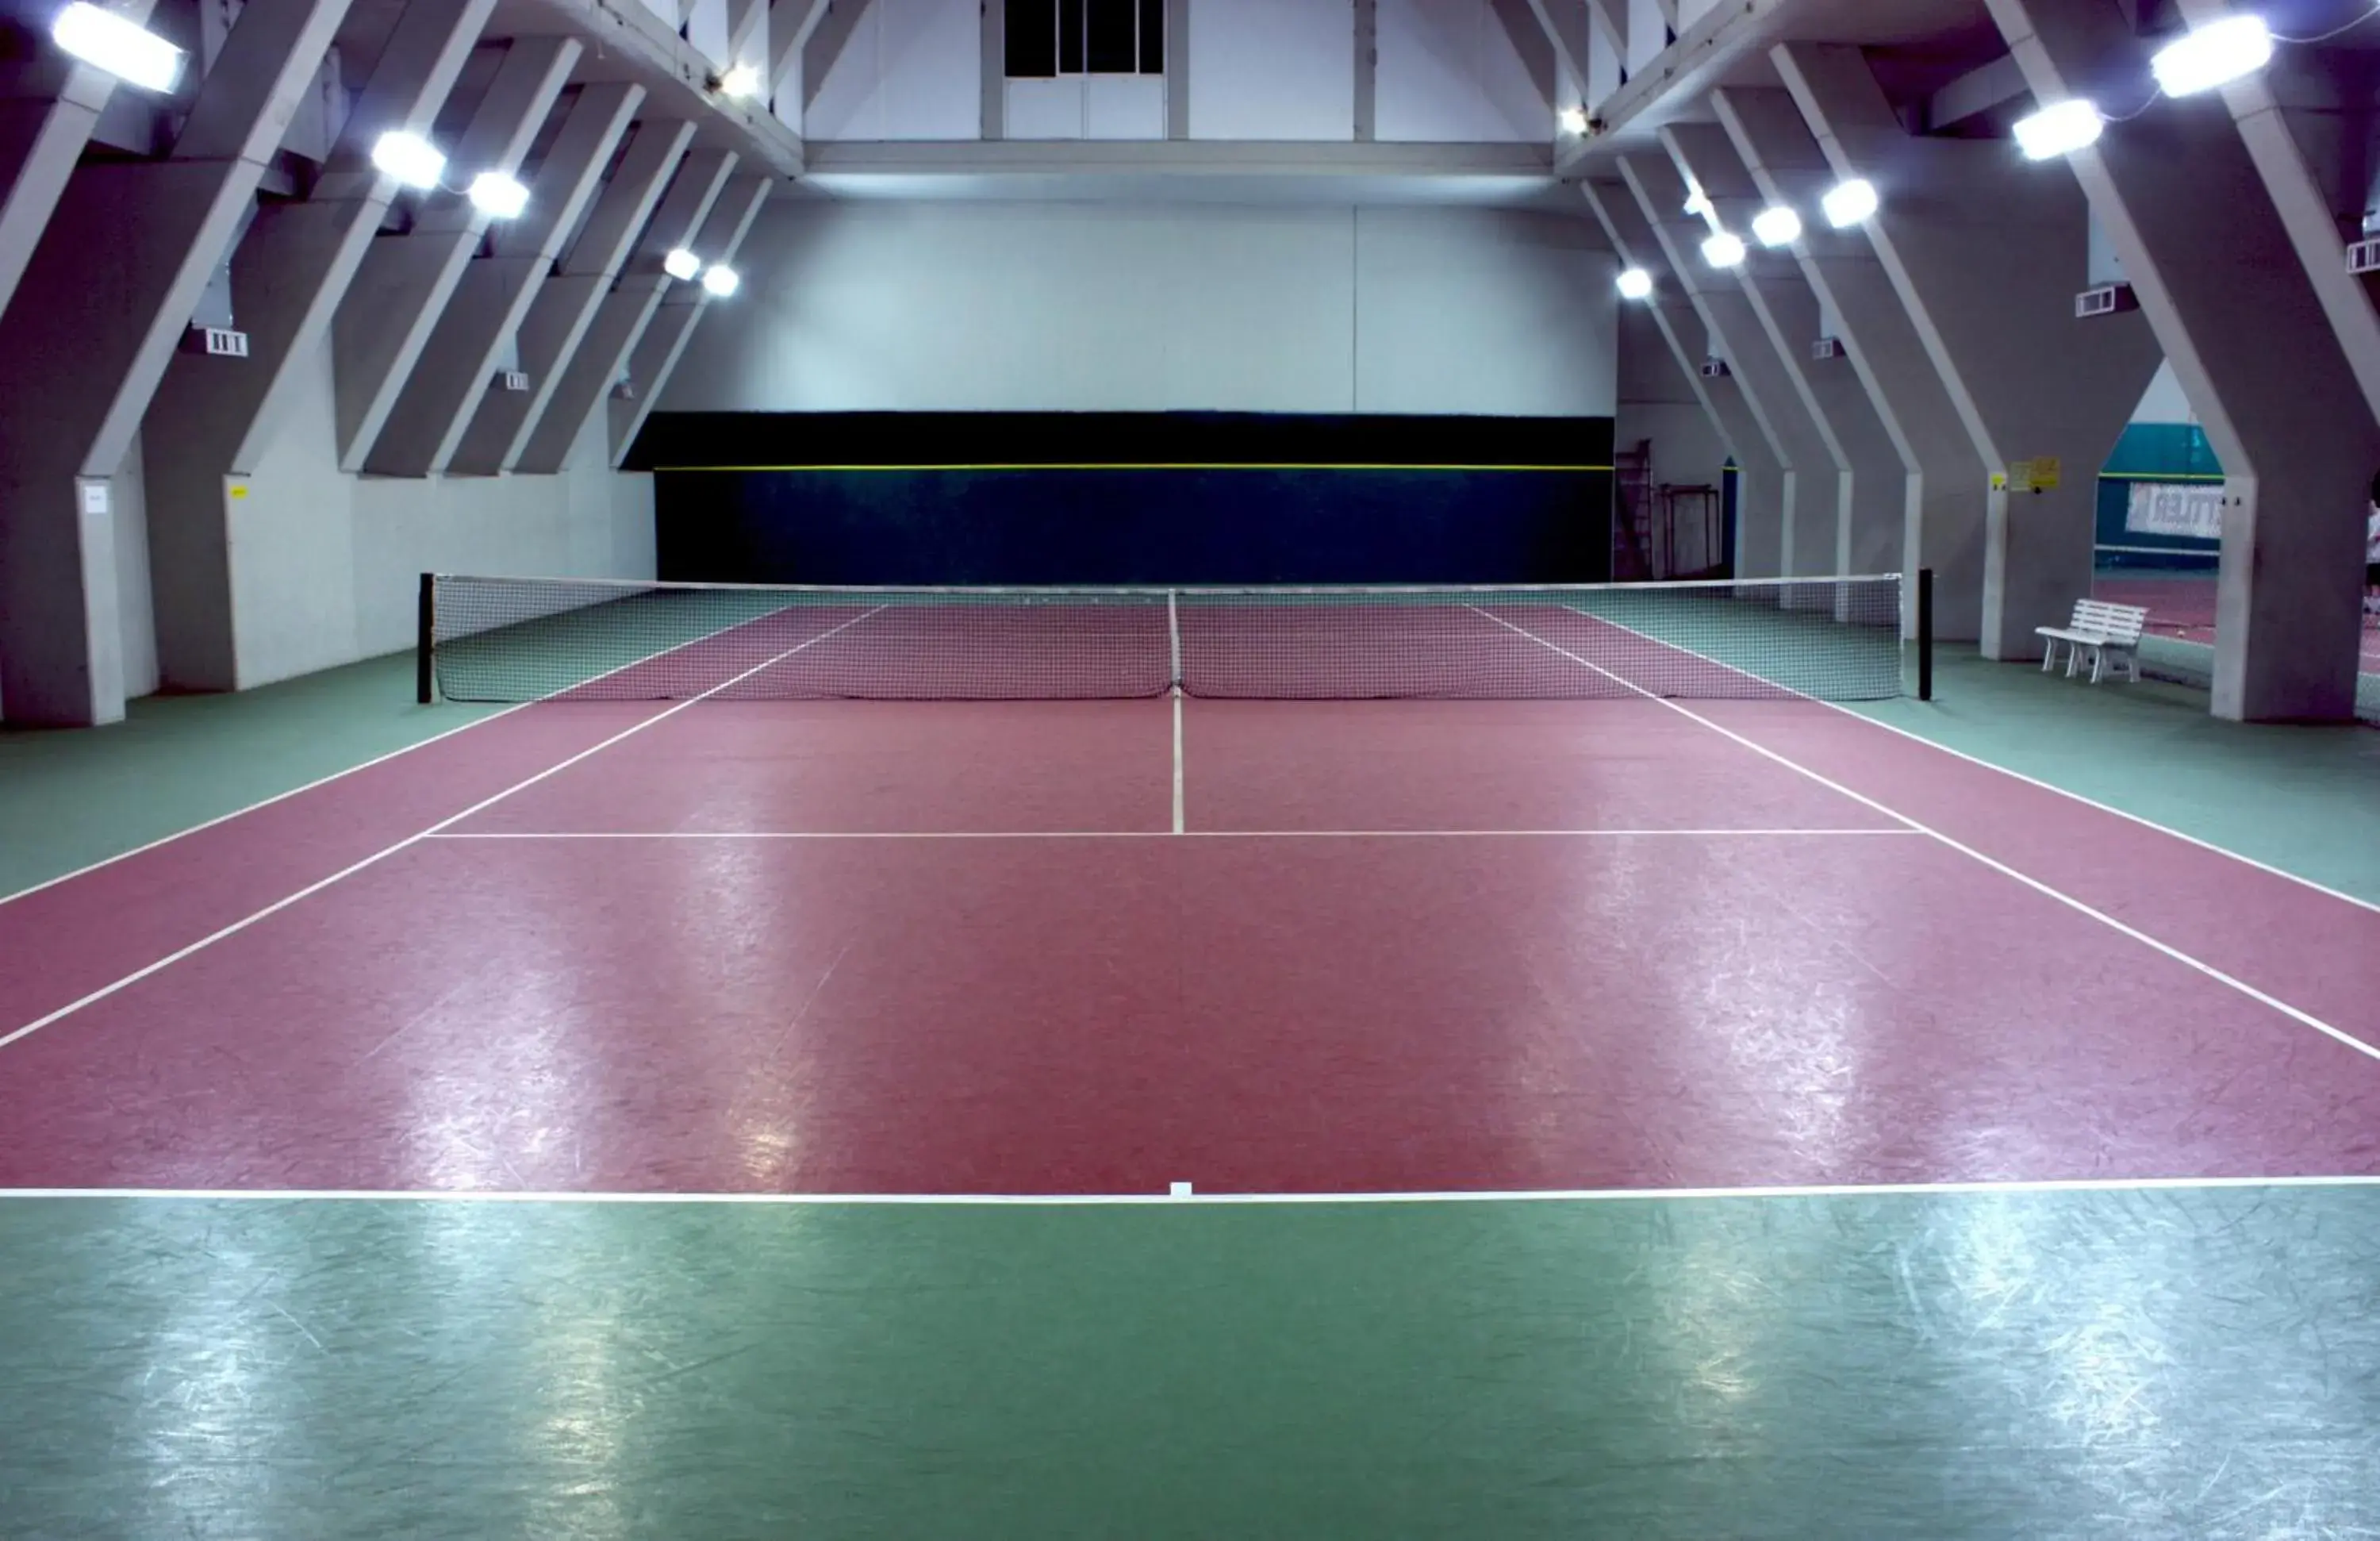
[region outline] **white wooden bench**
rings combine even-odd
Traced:
[[[2067,648],[2067,676],[2072,677],[2084,652],[2092,658],[2090,680],[2096,685],[2111,662],[2122,665],[2130,680],[2139,681],[2138,646],[2148,613],[2145,608],[2084,599],[2077,601],[2071,619],[2065,627],[2038,627],[2036,633],[2046,640],[2043,670],[2047,673],[2055,664],[2061,641]]]

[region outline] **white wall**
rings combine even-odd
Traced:
[[[1385,141],[1548,143],[1555,130],[1551,105],[1533,82],[1506,27],[1490,0],[1378,0],[1376,139]]]
[[[1198,140],[1348,141],[1354,137],[1354,7],[1350,0],[1188,0],[1187,58],[1189,135]],[[1492,0],[1378,0],[1375,136],[1381,140],[1544,143],[1553,135],[1552,110],[1532,80]],[[805,133],[820,140],[969,140],[980,136],[982,4],[1002,0],[870,0],[808,109]],[[1008,103],[1009,132],[1013,138],[1137,137],[1149,131],[1135,87],[1130,121],[1103,130],[1097,104],[1082,115],[1080,89],[1036,82]],[[1041,110],[1062,95],[1063,126]],[[1079,132],[1064,127],[1084,115],[1092,125]]]
[[[355,477],[336,468],[330,355],[326,346],[312,362],[316,388],[293,394],[297,403],[240,495],[229,499],[234,625],[240,686],[245,687],[404,649],[413,642],[418,575],[424,570],[513,575],[650,577],[654,570],[651,478],[612,472],[606,461],[601,411],[594,413],[564,474],[547,477],[393,479]]]
[[[2131,419],[2135,423],[2164,424],[2197,423],[2200,419],[2192,407],[2170,363],[2162,363]]]
[[[1667,23],[1657,0],[1626,0],[1628,13],[1627,27],[1629,47],[1626,64],[1632,77],[1667,47]]]
[[[729,323],[698,330],[658,406],[662,410],[1220,410],[1608,416],[1615,406],[1614,261],[1589,222],[1502,210],[964,203],[814,203],[768,205],[742,251],[747,280]]]
[[[873,0],[859,18],[808,111],[807,135],[822,140],[970,140],[981,137],[981,22],[977,0]]]
[[[1719,486],[1728,451],[1724,439],[1702,405],[1692,382],[1676,362],[1650,313],[1641,306],[1623,307],[1619,322],[1620,346],[1619,396],[1615,425],[1615,448],[1631,451],[1640,441],[1651,441],[1655,483]]]
[[[1192,139],[1350,141],[1354,133],[1354,88],[1353,8],[1347,0],[1191,0],[1188,31],[1189,130]]]

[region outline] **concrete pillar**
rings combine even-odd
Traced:
[[[1973,641],[1980,634],[1984,543],[1990,477],[1926,349],[1864,230],[1835,230],[1824,220],[1820,200],[1837,179],[1789,93],[1779,89],[1723,89],[1711,94],[1714,110],[1764,198],[1794,207],[1805,220],[1805,237],[1792,249],[1803,273],[1839,330],[1849,365],[1864,386],[1867,402],[1902,478],[1896,565],[1907,572],[1930,567],[1936,574],[1935,634],[1942,639]],[[1854,472],[1864,501],[1891,474],[1870,441],[1854,455]],[[1914,584],[1906,594],[1905,627],[1914,629]]]
[[[397,185],[370,167],[370,147],[386,130],[428,133],[478,37],[495,0],[410,0],[390,33],[311,195],[302,202],[274,200],[261,207],[236,248],[231,264],[234,319],[249,338],[249,357],[237,362],[177,353],[159,386],[142,430],[160,673],[166,686],[225,691],[241,686],[233,612],[232,537],[251,475],[278,431],[282,416],[328,335],[334,311],[395,197]]]
[[[115,77],[75,62],[45,44],[38,44],[35,57],[15,67],[7,94],[0,99],[0,311],[5,309],[74,170],[99,115],[114,91]],[[152,0],[133,0],[109,8],[130,22],[146,22]]]
[[[474,407],[492,386],[498,361],[552,269],[564,243],[599,182],[644,94],[640,86],[607,82],[582,89],[530,185],[530,204],[520,218],[494,229],[492,252],[469,261],[364,465],[376,474],[419,477],[444,469],[461,441]]]
[[[2380,318],[2366,280],[2346,270],[2342,232],[2357,232],[2374,196],[2364,134],[2374,115],[2369,79],[2361,71],[2334,73],[2339,56],[2308,49],[2282,49],[2268,70],[2230,84],[2218,93],[2233,118],[2267,192],[2351,366],[2369,409],[2380,419]],[[2179,0],[2179,9],[2194,26],[2228,15],[2225,0]]]
[[[360,471],[490,221],[457,190],[425,194],[411,231],[375,237],[339,307],[334,322],[335,403],[341,469]],[[448,177],[457,183],[488,169],[515,175],[582,50],[574,39],[531,36],[512,41],[466,129],[450,152]]]
[[[1738,550],[1730,560],[1741,563],[1742,508],[1773,505],[1781,495],[1784,470],[1770,438],[1733,374],[1706,378],[1701,370],[1708,356],[1708,325],[1676,273],[1633,192],[1621,185],[1586,183],[1582,188],[1621,261],[1654,276],[1657,290],[1645,304],[1669,348],[1690,382],[1738,467]]]
[[[666,292],[631,356],[627,375],[637,387],[630,397],[613,397],[609,404],[610,464],[622,465],[645,419],[653,408],[693,332],[713,297],[699,283],[673,285]],[[718,198],[692,249],[708,263],[731,266],[773,184],[765,174],[738,178]]]
[[[2155,337],[2137,313],[2078,322],[2072,302],[2089,275],[2089,212],[2070,174],[2025,163],[2008,141],[1915,138],[1904,131],[1857,47],[1790,43],[1773,57],[1837,176],[1864,176],[1879,187],[1884,205],[1866,229],[1982,460],[2000,476],[2020,462],[2057,461],[2057,487],[2015,494],[1995,489],[1987,503],[1979,645],[1988,659],[2038,659],[2042,645],[2034,629],[2065,622],[2092,582],[2097,475],[2161,362]]]
[[[2380,468],[2380,423],[2227,105],[2213,94],[2158,103],[2135,120],[2110,124],[2098,145],[2069,158],[2226,473],[2213,711],[2229,719],[2352,720],[2359,659],[2365,509],[2373,477]],[[2102,79],[2146,76],[2148,51],[2112,0],[1989,0],[1990,10],[2037,98],[2062,100]]]
[[[671,282],[660,264],[669,249],[693,243],[738,160],[733,152],[705,150],[685,156],[667,192],[646,224],[633,258],[600,302],[578,344],[561,369],[552,391],[509,469],[545,475],[559,471],[590,415],[615,385]]]
[[[488,391],[481,395],[445,469],[454,474],[495,475],[516,461],[545,410],[635,241],[691,142],[695,126],[684,121],[648,121],[636,127],[628,147],[556,273],[540,286],[515,334],[519,366],[530,380],[528,392]]]
[[[0,324],[0,711],[14,721],[78,726],[120,720],[125,710],[118,607],[150,599],[116,593],[108,483],[131,450],[147,406],[206,286],[252,207],[257,187],[346,10],[346,0],[251,0],[235,23],[166,160],[91,164],[74,172]]]
[[[1838,510],[1840,467],[1804,406],[1742,285],[1733,273],[1710,267],[1700,249],[1711,228],[1701,216],[1683,212],[1690,192],[1684,177],[1664,153],[1622,156],[1619,165],[1672,268],[1736,378],[1776,456],[1779,473],[1774,501],[1755,502],[1745,486],[1738,489],[1737,576],[1791,576],[1828,565],[1812,552],[1829,553]],[[1815,525],[1824,539],[1804,544],[1799,526]]]
[[[1835,329],[1793,249],[1767,250],[1753,242],[1753,252],[1736,275],[1785,373],[1836,467],[1832,518],[1816,496],[1824,480],[1799,480],[1791,574],[1866,574],[1900,571],[1909,478],[1856,370],[1845,359],[1815,359],[1813,346]],[[1682,172],[1696,180],[1713,208],[1712,224],[1744,235],[1771,199],[1757,186],[1723,128],[1714,124],[1684,124],[1662,129],[1662,141]]]

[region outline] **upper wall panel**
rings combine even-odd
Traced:
[[[1348,141],[1354,134],[1354,75],[1352,8],[1347,0],[1190,0],[1188,68],[1191,132],[1193,139]]]
[[[1552,107],[1532,79],[1491,0],[1378,0],[1378,52],[1377,138],[1382,140],[1548,143],[1554,133]]]
[[[1355,137],[1354,9],[1350,0],[1188,0],[1185,55],[1189,136],[1202,140],[1348,142]],[[1377,0],[1376,139],[1422,142],[1549,143],[1554,134],[1552,108],[1493,0]],[[965,140],[981,134],[983,0],[869,0],[809,108],[808,135],[820,140]],[[1053,131],[1012,98],[1008,110],[1014,137],[1049,137]],[[1536,26],[1524,3],[1509,0],[1510,25]],[[1071,120],[1059,137],[1123,137],[1078,127]]]
[[[770,207],[747,241],[735,322],[702,327],[659,405],[662,411],[1023,410],[1383,412],[1552,416],[1608,415],[1615,394],[1611,261],[1585,222],[1507,211],[1201,206],[817,203]]]
[[[858,20],[810,107],[808,127],[810,137],[830,140],[972,140],[981,132],[981,25],[978,0],[872,0]]]

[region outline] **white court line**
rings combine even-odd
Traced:
[[[432,745],[455,734],[521,710],[536,702],[519,702],[400,747],[239,807],[5,895],[0,895],[1,906],[148,852]]]
[[[1768,1200],[2296,1190],[2380,1190],[2380,1175],[2314,1175],[2311,1176],[1993,1180],[1759,1186],[1318,1193],[1152,1192],[1106,1195],[650,1193],[486,1190],[221,1190],[185,1188],[0,1188],[0,1202],[78,1200],[220,1201],[242,1204],[322,1202],[369,1204],[545,1205],[910,1207],[1089,1207],[1197,1204],[1223,1206],[1405,1206],[1550,1203],[1630,1204],[1678,1200]]]
[[[1178,835],[1185,832],[1185,777],[1183,692],[1177,686],[1172,694],[1172,832]]]
[[[1622,828],[1494,830],[1110,831],[443,831],[422,837],[443,841],[737,841],[752,842],[937,840],[967,841],[1036,840],[1074,841],[1170,838],[1171,833],[1207,840],[1626,838],[1912,838],[1922,833],[1913,828]]]
[[[158,838],[0,897],[1,906],[293,797],[516,712],[705,642],[743,626],[786,613],[790,606],[758,616],[742,618],[712,631],[558,689],[533,700],[515,703],[412,743]]]
[[[2380,904],[2346,892],[2156,821],[1994,762],[1839,703],[1820,700],[1820,704],[1857,721],[2024,783],[2076,802],[2365,910],[2380,914]]]
[[[1798,691],[1591,612],[1572,610],[1585,618],[1697,659],[1926,747],[2093,808],[2367,911],[2380,914],[2380,904],[2155,820],[1957,748],[1846,705]]]
[[[2375,1061],[2380,1061],[2380,1049],[2018,869],[1880,802],[1846,786],[1682,705],[1659,696],[1518,625],[1471,605],[1483,617],[1553,650],[1694,722],[1790,770],[1888,817],[2093,920]]]
[[[181,961],[472,816],[789,658],[881,612],[881,604],[691,698],[674,704],[412,835],[407,837],[35,1020],[0,1037],[1,1050]]]

